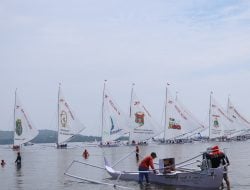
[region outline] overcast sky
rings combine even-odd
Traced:
[[[213,90],[215,98],[222,106],[226,106],[228,95],[241,113],[250,120],[250,1],[243,0],[122,0],[21,0],[0,0],[0,87],[1,91],[0,106],[0,130],[13,130],[14,91],[18,87],[18,94],[28,115],[38,129],[57,129],[56,122],[57,99],[58,83],[61,82],[64,95],[76,115],[88,128],[82,134],[100,135],[102,94],[104,79],[108,79],[107,88],[124,113],[129,113],[129,107],[131,84],[135,83],[135,90],[137,95],[148,109],[155,120],[161,124],[166,84],[170,83],[170,89],[173,95],[178,90],[178,97],[189,110],[201,121],[207,122],[209,103],[209,93]]]

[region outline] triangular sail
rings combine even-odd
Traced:
[[[211,103],[210,104],[210,125],[209,138],[211,139],[223,137],[229,137],[236,131],[234,125],[234,120],[227,116],[226,110],[225,112],[223,109],[216,101],[212,96],[212,94],[211,93],[210,99]]]
[[[153,119],[151,115],[144,105],[142,103],[135,94],[134,89],[132,89],[130,111],[130,117],[132,121],[132,124],[133,128],[130,134],[130,141],[133,141],[138,142],[147,140],[160,134],[161,133],[159,125]]]
[[[230,99],[231,98],[228,98],[228,102],[227,111],[229,117],[233,120],[234,120],[236,131],[235,133],[231,135],[231,137],[234,136],[241,135],[249,131],[250,129],[250,123],[245,117],[240,114],[240,113],[235,107],[232,103]]]
[[[182,139],[187,138],[191,136],[196,132],[198,132],[204,129],[205,127],[202,123],[197,120],[190,111],[186,109],[183,105],[178,99],[174,99],[170,92],[168,92],[166,108],[166,117],[165,115],[166,119],[165,125],[166,124],[165,140]]]
[[[85,127],[76,117],[72,111],[72,109],[70,108],[68,103],[64,97],[62,92],[61,87],[59,87],[58,100],[58,145],[62,144],[70,140],[74,135],[78,134],[85,129]]]
[[[128,133],[128,128],[130,124],[128,118],[128,116],[124,114],[111,96],[110,93],[109,94],[105,88],[103,100],[103,109],[102,136],[102,141],[103,143],[112,141],[116,140],[127,133]]]
[[[15,98],[14,117],[14,146],[19,146],[30,141],[35,138],[38,134],[39,132],[33,125],[29,118],[27,113],[24,109],[19,98],[17,96],[17,91],[15,94]]]

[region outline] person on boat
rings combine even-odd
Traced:
[[[86,148],[83,153],[83,156],[86,160],[89,156],[89,154]]]
[[[137,144],[136,148],[135,153],[136,151],[136,159],[138,163],[139,160],[139,148]]]
[[[19,150],[20,148],[20,146],[18,145],[13,145],[12,149],[15,150]]]
[[[208,157],[211,161],[211,167],[213,168],[217,168],[221,166],[225,167],[224,168],[224,170],[223,179],[225,180],[227,187],[228,190],[230,190],[230,184],[229,179],[227,174],[228,168],[227,168],[230,164],[228,157],[221,151],[220,150],[218,146],[215,146],[211,148],[211,152],[209,153]],[[223,189],[223,182],[221,186]]]
[[[4,160],[1,160],[1,166],[4,167],[6,163],[5,162]]]
[[[139,167],[139,184],[142,184],[144,176],[145,176],[146,182],[148,185],[149,183],[149,177],[148,175],[149,171],[149,167],[151,167],[151,168],[155,174],[157,173],[154,167],[154,165],[153,161],[157,156],[155,152],[153,152],[148,156],[147,156],[140,162]]]
[[[17,157],[15,161],[15,162],[17,166],[21,166],[21,156],[20,152],[17,153]]]

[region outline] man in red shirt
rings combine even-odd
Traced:
[[[149,179],[148,175],[149,171],[149,167],[151,167],[152,168],[154,173],[156,174],[156,171],[154,167],[153,159],[155,159],[157,157],[155,152],[152,152],[151,155],[144,158],[139,165],[139,184],[142,184],[143,180],[143,178],[145,175],[146,183],[149,183]]]

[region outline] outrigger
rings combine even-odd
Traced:
[[[211,168],[208,160],[205,155],[207,153],[203,153],[190,159],[175,165],[175,159],[173,158],[160,159],[159,164],[158,173],[154,174],[152,170],[146,171],[142,172],[148,172],[149,174],[150,183],[167,185],[172,186],[182,186],[198,188],[207,189],[218,189],[222,183],[224,170],[223,167]],[[78,161],[73,161],[71,165],[75,162],[101,169],[106,170],[111,177],[111,178],[116,180],[114,184],[112,183],[104,183],[99,181],[95,181],[91,179],[83,178],[78,176],[74,176],[66,172],[65,171],[65,175],[86,181],[96,183],[108,185],[112,185],[116,188],[119,180],[127,180],[138,181],[139,175],[139,171],[119,171],[114,169],[115,166],[134,152],[133,151],[117,162],[111,166],[104,155],[104,160],[105,166],[103,167],[96,166],[91,164]],[[200,164],[197,169],[185,168],[189,165],[196,164],[198,163]],[[201,156],[203,156],[202,161],[198,160],[194,161],[193,160]],[[129,187],[120,186],[119,187],[127,188]]]

